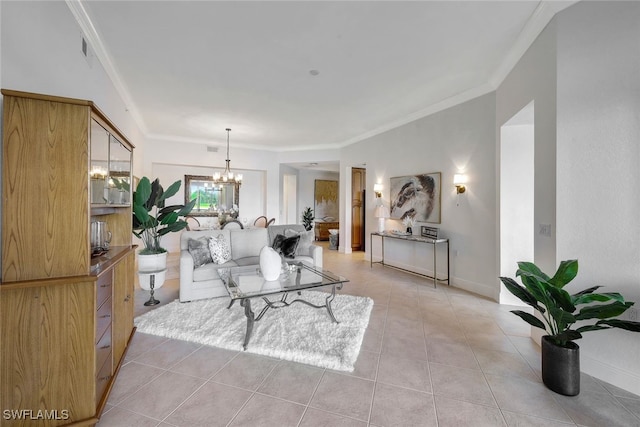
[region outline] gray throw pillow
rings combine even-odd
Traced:
[[[314,239],[314,233],[312,230],[299,232],[292,229],[285,229],[285,237],[291,237],[300,236],[300,238],[296,250],[296,255],[309,256],[310,248],[313,243]]]
[[[194,267],[199,267],[205,264],[213,262],[209,248],[209,238],[204,236],[197,239],[188,239],[188,249],[194,260]]]

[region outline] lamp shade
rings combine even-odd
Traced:
[[[388,218],[390,215],[389,208],[383,205],[381,205],[376,207],[374,213],[374,217],[379,218]]]
[[[462,185],[466,184],[467,179],[466,175],[462,174],[454,174],[454,176],[453,181],[454,185]]]

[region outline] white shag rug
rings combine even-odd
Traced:
[[[339,324],[332,322],[325,308],[318,309],[299,302],[284,308],[270,308],[260,320],[254,323],[253,332],[246,351],[252,353],[336,370],[352,372],[357,359],[373,305],[371,298],[338,294],[330,305]],[[230,300],[226,298],[214,298],[182,304],[177,300],[136,317],[134,322],[139,332],[198,343],[233,350],[242,350],[246,329],[246,319],[243,308],[237,300],[231,308],[227,309]],[[290,294],[288,301],[300,298],[316,305],[324,304],[328,293],[316,291],[303,291],[301,297],[294,293]],[[251,300],[253,313],[257,316],[265,305],[261,297]],[[271,296],[271,302],[278,297]]]

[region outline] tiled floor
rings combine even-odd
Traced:
[[[528,329],[520,319],[508,312],[509,308],[448,286],[439,286],[436,291],[427,280],[377,265],[371,270],[361,253],[346,255],[325,249],[325,268],[349,278],[342,292],[372,297],[375,305],[354,373],[347,374],[305,365],[137,333],[113,390],[99,426],[438,426],[640,426],[640,398],[583,374],[580,396],[571,398],[558,395],[545,388],[540,379],[539,349],[528,337]],[[167,282],[155,295],[165,303],[177,297],[177,283],[175,279]],[[141,291],[136,296],[137,314],[142,314],[148,293]]]

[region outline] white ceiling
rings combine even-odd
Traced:
[[[504,1],[191,1],[106,1],[66,0],[97,55],[148,138],[226,145],[226,127],[231,127],[231,145],[280,151],[343,146],[495,89],[498,84],[556,12],[574,2]]]

